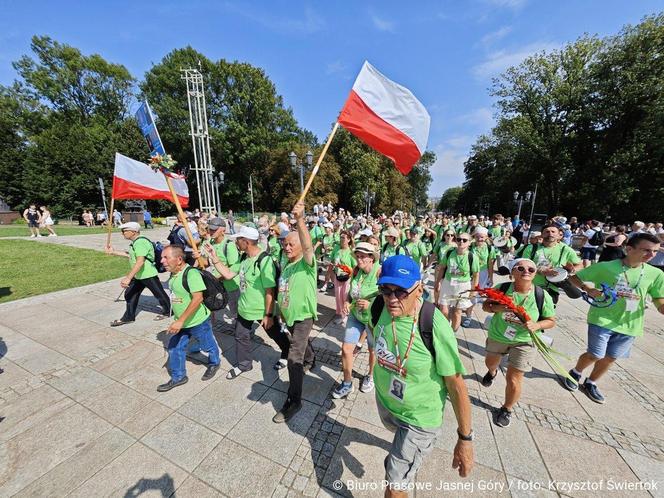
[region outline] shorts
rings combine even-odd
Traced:
[[[438,302],[438,304],[451,307],[455,307],[459,309],[464,310],[471,307],[474,303],[467,297],[467,293],[461,298],[452,297],[458,295],[462,292],[471,290],[471,282],[459,282],[454,285],[447,279],[442,279],[440,286],[440,296]]]
[[[351,313],[347,318],[345,333],[343,341],[344,344],[357,344],[359,341],[362,333],[366,328],[367,332],[367,343],[370,350],[374,349],[373,337],[366,325],[362,323]]]
[[[511,344],[503,343],[487,337],[485,348],[487,353],[504,355],[508,355],[508,365],[519,371],[526,372],[530,371],[531,363],[530,361],[534,353],[535,349],[534,344],[527,342],[515,343]]]
[[[28,220],[28,227],[31,228],[38,228],[40,227],[39,222],[30,220],[29,222]]]
[[[483,288],[487,288],[489,287],[488,283],[489,279],[488,268],[486,269],[480,270],[479,275],[478,286]],[[472,299],[473,304],[478,304],[484,300],[479,295]]]
[[[389,483],[398,486],[401,490],[410,483],[419,469],[423,460],[433,449],[436,440],[442,432],[442,428],[420,428],[399,420],[376,399],[377,406],[379,415],[384,426],[395,434],[390,450],[384,461],[385,472],[385,480]]]
[[[636,337],[618,333],[594,324],[588,324],[588,339],[587,352],[593,356],[600,359],[607,356],[613,358],[628,358],[630,353],[631,347]]]
[[[583,247],[581,250],[581,258],[584,260],[595,261],[597,252],[597,248]]]

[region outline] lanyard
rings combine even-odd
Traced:
[[[626,284],[631,288],[634,290],[637,290],[640,283],[644,275],[644,265],[642,262],[641,267],[641,269],[639,277],[633,288],[629,283],[628,277],[625,270],[624,271],[625,266],[623,263],[623,275],[625,279]]]
[[[415,311],[415,315],[411,329],[410,337],[404,357],[402,362],[400,355],[394,318],[391,319],[391,324],[396,355],[396,367],[392,364],[384,361],[380,358],[378,358],[380,365],[397,372],[401,376],[405,377],[407,373],[405,366],[414,342],[415,335],[417,328],[417,323],[419,315],[420,304]]]

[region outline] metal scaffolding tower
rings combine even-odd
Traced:
[[[206,105],[202,73],[197,69],[182,69],[182,77],[186,82],[192,141],[194,156],[196,179],[200,210],[209,212],[215,209],[219,212],[220,208],[218,182],[211,160]]]

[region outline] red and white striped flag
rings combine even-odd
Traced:
[[[419,100],[406,88],[388,79],[365,60],[337,122],[350,132],[375,150],[391,159],[402,174],[407,175],[425,151],[428,139],[430,124],[430,116]]]
[[[173,198],[168,187],[164,174],[160,171],[155,171],[146,164],[116,153],[112,195],[113,199],[164,199],[172,202]],[[189,202],[189,194],[187,185],[183,177],[178,175],[170,174],[172,183],[178,198],[183,207],[187,207]]]

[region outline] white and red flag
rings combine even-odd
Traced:
[[[365,60],[337,122],[351,133],[375,150],[391,159],[402,174],[407,175],[425,151],[428,139],[430,124],[430,116],[422,104],[411,91],[387,78]]]
[[[116,152],[112,194],[113,199],[164,199],[172,202],[173,198],[168,187],[164,173],[154,170],[147,164],[129,158]],[[189,192],[184,178],[178,175],[170,174],[175,191],[182,206],[187,208],[189,201]]]

